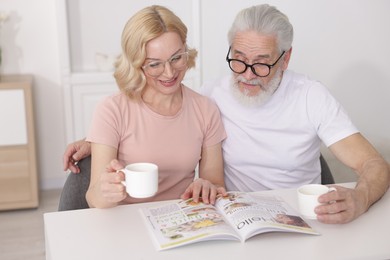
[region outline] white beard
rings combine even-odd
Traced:
[[[234,97],[242,104],[248,107],[256,107],[260,106],[264,104],[268,101],[279,86],[282,78],[283,72],[280,67],[276,72],[273,78],[267,84],[263,85],[260,79],[256,79],[248,81],[242,75],[238,75],[236,78],[232,77],[232,81],[230,85]],[[262,89],[258,94],[253,96],[249,96],[248,90],[241,91],[239,88],[239,82],[249,83],[250,84],[257,85]]]

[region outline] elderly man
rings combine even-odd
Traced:
[[[320,146],[322,141],[340,161],[355,171],[359,177],[356,187],[352,189],[336,186],[336,191],[323,195],[318,199],[324,204],[316,208],[318,220],[325,223],[344,223],[352,221],[362,214],[388,190],[390,176],[388,164],[375,149],[357,130],[342,107],[330,94],[322,84],[303,75],[287,70],[292,51],[293,28],[286,16],[274,7],[265,4],[251,7],[239,12],[228,33],[229,47],[226,60],[233,73],[216,82],[206,84],[203,88],[204,94],[213,99],[219,107],[228,137],[223,144],[225,180],[227,190],[253,191],[283,188],[294,188],[306,183],[320,183]],[[74,172],[78,171],[72,164],[72,158],[76,161],[90,153],[88,144],[79,141],[68,146],[64,156],[64,169],[70,168]]]

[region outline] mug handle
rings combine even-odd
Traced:
[[[124,169],[117,170],[116,173],[123,172],[124,172],[125,169],[123,168]],[[125,181],[121,181],[121,184],[126,187],[126,182]]]

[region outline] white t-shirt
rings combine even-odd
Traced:
[[[285,71],[280,85],[268,102],[259,107],[246,107],[239,103],[232,94],[230,87],[231,81],[231,76],[225,77],[216,82],[205,84],[202,89],[202,93],[214,99],[220,110],[227,135],[227,139],[223,143],[223,149],[225,173],[225,183],[228,190],[251,191],[297,187],[303,184],[321,182],[321,171],[319,158],[321,141],[327,146],[358,132],[345,111],[337,101],[321,83],[314,81],[303,75],[289,71]]]

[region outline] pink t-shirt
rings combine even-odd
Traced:
[[[175,116],[165,116],[155,113],[144,103],[130,100],[124,93],[118,93],[108,97],[99,103],[94,113],[90,130],[86,141],[107,145],[118,149],[118,160],[125,165],[137,162],[151,162],[159,165],[159,191],[153,198],[145,199],[137,199],[129,197],[124,201],[128,203],[173,199],[177,199],[194,179],[195,169],[201,157],[202,147],[214,146],[226,138],[226,134],[221,120],[220,113],[216,105],[206,97],[201,95],[186,87],[182,87],[183,101],[181,110]]]

